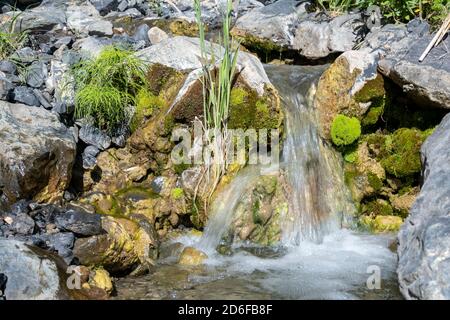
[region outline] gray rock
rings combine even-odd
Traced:
[[[10,97],[15,87],[15,85],[9,80],[5,77],[4,76],[3,78],[4,74],[2,75],[0,71],[0,100],[9,100]]]
[[[3,61],[0,61],[0,71],[5,73],[12,74],[16,74],[17,72],[17,66],[13,63],[9,61],[5,60],[1,60]]]
[[[56,102],[53,106],[52,111],[53,111],[63,116],[67,116],[71,115],[74,111],[74,106],[68,105],[66,103],[62,102]]]
[[[82,36],[86,36],[90,34],[112,35],[112,26],[111,22],[103,19],[97,10],[90,2],[85,2],[81,4],[71,4],[66,8],[67,24],[68,28]]]
[[[34,94],[33,89],[23,86],[19,86],[14,89],[13,94],[13,100],[16,102],[25,104],[29,106],[34,106],[39,107],[40,103],[36,96]]]
[[[105,133],[98,129],[93,126],[84,124],[86,125],[81,126],[80,130],[79,131],[79,138],[84,142],[89,145],[92,145],[96,147],[101,150],[105,150],[109,148],[111,144],[111,137],[109,136]]]
[[[150,42],[148,35],[150,28],[147,24],[141,24],[136,30],[132,37],[134,40],[139,41],[144,41],[147,46],[151,43]]]
[[[401,292],[406,299],[450,299],[450,196],[450,147],[450,114],[448,114],[434,132],[423,145],[421,150],[424,167],[423,173],[424,181],[421,191],[398,235],[399,242],[398,253],[399,257],[398,274]]]
[[[21,214],[14,216],[12,216],[13,221],[9,228],[10,230],[16,234],[25,235],[29,235],[33,234],[35,227],[35,223],[33,219],[26,214]]]
[[[97,214],[92,214],[87,212],[72,210],[72,209],[65,212],[61,213],[55,217],[55,223],[60,230],[69,231],[82,236],[89,236],[98,235],[102,233],[101,216]]]
[[[101,15],[105,15],[110,12],[113,11],[117,10],[118,5],[118,1],[116,0],[89,0],[93,5],[99,12]]]
[[[74,41],[73,37],[69,36],[64,36],[66,37],[59,38],[53,45],[53,46],[55,49],[59,49],[62,46],[70,46],[73,42]]]
[[[25,64],[31,63],[36,60],[38,59],[38,55],[36,51],[29,47],[24,47],[24,48],[17,50],[11,57],[11,59],[18,61]]]
[[[0,101],[0,131],[2,135],[2,143],[0,143],[0,179],[2,186],[2,191],[5,198],[0,205],[10,205],[20,199],[30,199],[37,196],[41,201],[50,200],[57,200],[62,194],[69,183],[76,152],[76,143],[72,134],[59,120],[57,115],[42,108],[31,108],[21,104],[14,104]]]
[[[292,42],[292,49],[298,50],[301,55],[309,59],[327,58],[332,53],[344,52],[350,50],[355,46],[357,38],[357,29],[362,26],[361,18],[361,14],[346,14],[337,17],[329,21],[317,21],[308,19],[299,23],[298,27],[296,28],[294,38]]]
[[[59,232],[61,233],[47,234],[43,234],[38,236],[34,241],[40,242],[40,246],[44,249],[57,252],[60,257],[62,257],[67,264],[71,263],[73,259],[73,255],[72,251],[75,240],[74,234],[70,232]]]
[[[48,76],[48,73],[47,66],[44,62],[40,61],[36,61],[31,64],[27,71],[27,82],[28,86],[35,88],[40,88],[44,83]]]
[[[154,192],[159,194],[163,190],[166,179],[165,177],[161,176],[154,178],[150,185],[151,187]]]
[[[166,32],[157,27],[153,27],[148,31],[147,35],[149,40],[152,45],[156,44],[164,40],[169,38],[169,37]]]
[[[64,283],[60,277],[60,272],[58,269],[58,262],[50,256],[21,242],[13,240],[4,240],[0,239],[0,269],[7,278],[6,287],[4,294],[7,300],[44,300],[67,299],[68,295],[66,290],[63,285]]]
[[[257,8],[238,18],[232,31],[233,35],[243,39],[249,36],[265,41],[271,42],[275,46],[281,48],[290,48],[294,37],[294,26],[301,18],[307,16],[304,4],[297,6],[298,1],[294,0],[280,0],[275,3]]]
[[[103,20],[99,20],[94,22],[89,25],[88,30],[88,34],[91,36],[112,36],[113,34],[113,26],[111,22]]]
[[[128,8],[128,1],[126,0],[122,0],[118,6],[118,11],[123,12]]]
[[[77,41],[73,44],[73,49],[77,50],[82,54],[86,56],[93,57],[94,57],[98,56],[104,47],[111,45],[113,43],[111,39],[107,38],[101,38],[93,36],[81,39]]]
[[[82,154],[83,164],[83,168],[86,169],[93,169],[95,166],[97,162],[96,156],[97,156],[100,151],[97,147],[93,146],[90,146],[86,147]]]
[[[394,81],[415,103],[424,107],[434,107],[450,109],[450,53],[448,49],[450,46],[450,38],[445,39],[440,45],[432,49],[424,61],[419,63],[419,58],[433,37],[427,33],[423,35],[423,31],[427,28],[409,28],[407,35],[399,41],[395,42],[386,42],[391,49],[380,62],[379,67],[380,72]]]
[[[33,93],[38,100],[41,106],[42,105],[46,110],[52,109],[52,104],[48,101],[51,100],[51,97],[49,97],[48,93],[44,92],[42,92],[38,89],[33,89]]]

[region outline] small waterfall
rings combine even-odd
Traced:
[[[285,123],[286,137],[283,150],[281,168],[285,173],[290,188],[289,197],[289,211],[281,218],[282,230],[282,243],[287,246],[297,246],[303,241],[321,242],[324,236],[341,228],[343,215],[353,212],[354,208],[349,198],[348,192],[344,184],[341,159],[330,147],[326,146],[319,136],[313,103],[315,91],[315,85],[325,68],[324,66],[311,67],[277,66],[267,65],[266,71],[273,84],[279,90],[285,113]],[[232,222],[235,209],[245,191],[252,186],[264,170],[259,165],[251,165],[240,171],[237,176],[216,199],[213,204],[210,218],[198,247],[207,252],[214,249],[229,229]]]

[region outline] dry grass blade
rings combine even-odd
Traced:
[[[430,52],[432,48],[436,47],[443,39],[447,32],[449,31],[450,27],[450,12],[441,27],[427,47],[421,57],[419,58],[419,62],[423,62],[423,61],[429,53]]]

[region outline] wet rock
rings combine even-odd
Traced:
[[[85,236],[89,236],[98,235],[103,232],[101,220],[101,216],[97,214],[93,214],[79,210],[68,210],[68,211],[61,213],[55,217],[55,224],[59,229],[72,232],[78,235]]]
[[[13,94],[13,98],[15,102],[21,103],[25,104],[29,106],[34,106],[38,107],[40,106],[40,102],[39,101],[34,94],[33,89],[23,86],[19,86],[14,89]]]
[[[38,62],[33,62],[28,69],[27,76],[27,82],[28,86],[35,88],[40,88],[44,83],[48,75],[47,66],[44,62],[40,61],[36,61]]]
[[[187,247],[185,248],[184,248],[181,254],[178,262],[180,265],[191,266],[197,266],[203,264],[204,260],[206,260],[208,257],[205,253],[192,247]]]
[[[42,108],[31,108],[21,104],[13,104],[5,102],[0,102],[0,130],[2,134],[2,142],[0,146],[0,181],[2,181],[2,191],[6,199],[4,204],[9,205],[23,198],[33,198],[43,201],[53,201],[61,197],[69,183],[76,152],[76,143],[72,134],[59,120],[56,115]]]
[[[153,234],[148,233],[135,222],[124,218],[116,218],[109,216],[104,216],[102,219],[102,226],[106,234],[85,238],[80,238],[76,240],[74,248],[74,254],[79,260],[81,264],[89,266],[102,266],[108,271],[113,273],[131,271],[139,265],[146,264],[152,264],[152,260],[157,257],[158,243]]]
[[[94,274],[88,283],[91,287],[92,286],[99,288],[103,290],[107,293],[110,294],[113,290],[113,284],[109,274],[106,270],[100,268],[93,271]]]
[[[7,278],[6,287],[4,294],[7,300],[44,300],[67,299],[68,295],[61,280],[58,268],[58,262],[50,256],[39,252],[35,249],[33,249],[21,242],[13,240],[6,240],[0,239],[0,252],[2,253],[0,261],[0,269]]]
[[[101,150],[105,150],[109,148],[111,144],[111,138],[105,133],[98,129],[93,126],[84,124],[86,125],[82,125],[79,131],[79,138],[84,142],[89,145],[92,145],[96,147]]]
[[[152,27],[152,28],[148,30],[147,36],[151,44],[155,45],[156,44],[162,41],[167,39],[169,37],[166,32],[157,27]]]
[[[424,183],[415,203],[410,210],[410,214],[403,225],[398,236],[399,242],[398,252],[399,258],[398,273],[401,291],[406,299],[450,299],[449,283],[450,267],[450,253],[448,249],[450,245],[450,222],[448,214],[450,210],[450,199],[448,195],[450,191],[450,168],[447,164],[450,160],[450,150],[448,146],[450,142],[450,115],[447,115],[429,138],[424,143],[421,150],[422,155]]]

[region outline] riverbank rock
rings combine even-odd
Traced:
[[[157,258],[159,244],[157,239],[154,234],[143,228],[137,223],[129,219],[106,216],[102,218],[102,227],[107,233],[90,237],[76,239],[74,246],[74,256],[78,258],[81,264],[91,267],[102,267],[112,273],[128,272],[133,270],[139,265],[151,265],[153,260]]]
[[[7,276],[6,288],[4,295],[7,300],[45,300],[66,299],[69,297],[63,283],[57,262],[50,256],[28,246],[21,242],[14,240],[8,240],[0,239],[0,269],[3,274]]]
[[[185,247],[180,255],[179,262],[177,262],[181,265],[188,266],[197,266],[203,264],[204,260],[206,260],[208,257],[205,253],[192,247]]]
[[[447,115],[435,131],[426,141],[422,147],[422,155],[424,182],[419,195],[398,235],[399,243],[398,251],[399,259],[398,273],[401,291],[406,299],[450,299],[450,253],[448,249],[450,245],[450,219],[448,215],[450,211],[450,168],[448,164],[450,160],[450,150],[448,146],[450,142],[450,115]]]
[[[29,107],[21,104],[13,104],[0,101],[0,130],[2,137],[0,147],[0,181],[1,201],[4,206],[9,205],[22,198],[35,199],[41,201],[53,201],[61,198],[71,179],[71,174],[76,152],[76,143],[72,132],[61,123],[56,115],[42,108]]]

